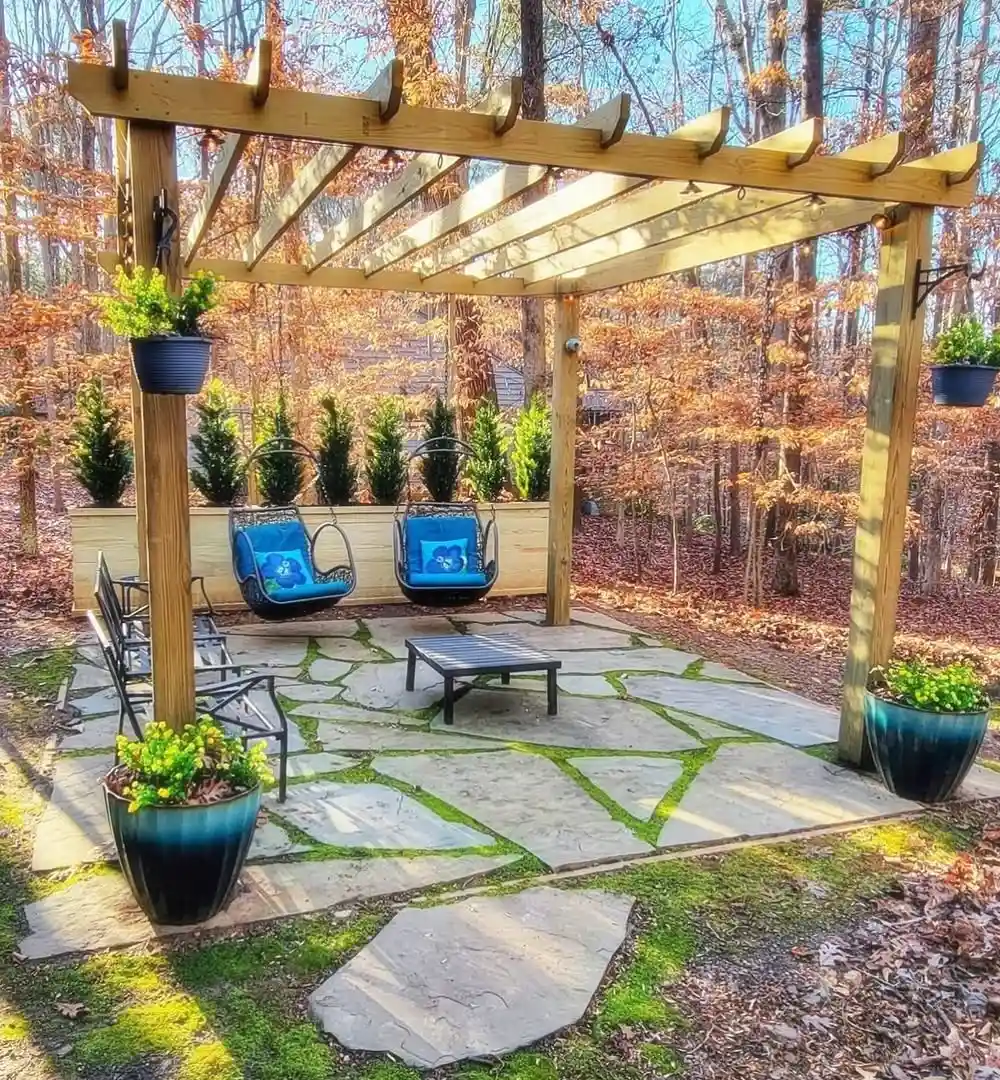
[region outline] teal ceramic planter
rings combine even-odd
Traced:
[[[188,925],[209,919],[227,906],[245,861],[254,832],[261,799],[260,786],[229,799],[203,806],[145,807],[134,813],[128,812],[128,801],[104,786],[105,802],[122,869],[139,906],[154,924]]]
[[[928,712],[887,701],[866,691],[865,698],[865,722],[867,735],[878,773],[887,788],[903,798],[930,803],[944,801],[956,792],[968,773],[982,745],[988,727],[988,712],[965,714]]]

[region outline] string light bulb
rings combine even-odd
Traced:
[[[810,195],[807,203],[809,216],[813,221],[817,221],[823,216],[823,208],[825,201],[822,197],[815,193]]]

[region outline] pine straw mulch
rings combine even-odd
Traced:
[[[902,876],[897,893],[875,902],[868,918],[836,935],[813,938],[775,952],[709,959],[690,968],[669,993],[688,1022],[675,1048],[684,1056],[687,1080],[901,1080],[1000,1080],[1000,827],[986,827],[974,849],[957,857],[946,873],[928,868]]]

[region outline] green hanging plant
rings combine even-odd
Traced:
[[[163,335],[191,337],[201,336],[200,317],[216,306],[219,279],[206,271],[199,271],[190,279],[179,297],[171,296],[167,290],[166,279],[159,270],[136,266],[130,275],[120,267],[114,281],[117,295],[98,297],[102,323],[118,336],[138,340]]]
[[[402,410],[396,399],[384,398],[377,404],[371,418],[366,450],[366,476],[373,500],[380,505],[391,505],[398,502],[406,484],[407,466],[404,454],[404,419]]]
[[[443,503],[451,502],[454,498],[458,483],[461,460],[453,444],[449,450],[431,450],[421,459],[420,466],[424,483],[433,501]],[[456,439],[456,413],[438,396],[433,405],[424,415],[425,423],[422,436],[424,442],[434,439]]]
[[[291,505],[303,487],[304,480],[304,470],[302,458],[290,453],[273,453],[261,457],[257,464],[257,474],[261,498],[265,505]],[[261,422],[261,442],[274,442],[269,450],[294,449],[292,442],[294,433],[286,397],[282,390],[271,407],[264,409]]]
[[[124,412],[109,400],[99,379],[95,378],[84,383],[76,397],[77,415],[73,428],[70,456],[74,474],[98,508],[118,506],[132,476],[133,462],[130,443],[124,432]]]
[[[994,351],[981,323],[973,317],[966,315],[956,319],[951,326],[940,334],[935,345],[934,359],[937,364],[946,365],[980,365],[990,363],[1000,363],[1000,355],[994,356]]]
[[[354,434],[354,424],[351,412],[330,394],[320,400],[322,411],[318,427],[318,438],[319,492],[326,505],[345,505],[351,503],[355,498],[359,475],[359,467],[350,459]]]
[[[197,463],[191,471],[192,484],[211,506],[230,506],[241,493],[244,480],[244,469],[237,422],[232,410],[234,399],[220,379],[211,379],[207,385],[204,394],[194,405],[198,418],[198,431],[190,437]]]
[[[511,459],[514,486],[521,499],[532,501],[544,500],[549,494],[552,434],[551,425],[551,414],[542,394],[536,392],[528,406],[521,411],[514,426]]]
[[[473,453],[468,463],[466,471],[476,499],[482,502],[493,502],[498,498],[508,477],[508,470],[501,416],[495,401],[491,396],[481,400],[476,410],[470,441]]]

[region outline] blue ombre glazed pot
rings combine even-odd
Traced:
[[[988,711],[968,714],[928,712],[885,700],[867,691],[865,697],[865,725],[868,739],[879,776],[889,790],[904,798],[929,803],[945,801],[958,790],[978,755],[988,727]]]
[[[105,782],[105,802],[122,869],[139,906],[154,924],[187,925],[206,921],[228,905],[251,844],[261,800],[260,787],[210,805],[145,807],[132,814],[128,809],[129,801],[110,790]]]

